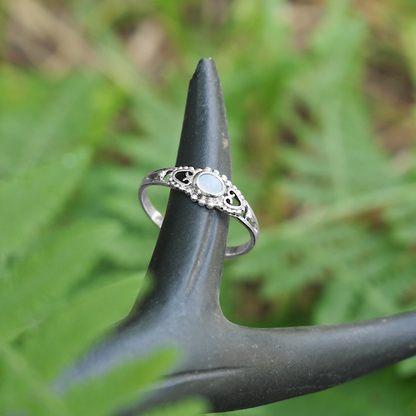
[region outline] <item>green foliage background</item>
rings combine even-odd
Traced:
[[[188,82],[200,58],[214,57],[222,80],[232,144],[233,178],[253,206],[261,223],[261,237],[254,251],[225,265],[220,301],[226,317],[239,324],[265,327],[348,322],[416,309],[416,161],[415,157],[416,5],[412,0],[393,1],[247,0],[149,0],[145,1],[113,0],[10,0],[3,5],[0,23],[3,27],[0,73],[0,314],[0,415],[26,408],[32,415],[102,415],[138,396],[136,391],[160,378],[175,362],[175,352],[164,351],[59,397],[50,388],[50,382],[63,368],[127,314],[138,292],[159,231],[141,212],[136,193],[143,176],[153,169],[173,165],[179,140]],[[416,415],[416,359],[410,359],[396,366],[328,391],[233,414],[260,416],[280,414]],[[164,415],[191,415],[205,412],[204,402],[192,401],[155,411]],[[230,240],[244,239],[244,229],[231,229]],[[167,194],[154,192],[153,198],[160,207],[166,202]]]

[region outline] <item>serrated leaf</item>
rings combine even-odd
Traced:
[[[57,375],[57,372],[72,361],[102,335],[107,330],[118,321],[126,317],[134,303],[143,281],[143,275],[134,275],[111,284],[107,284],[103,287],[93,287],[88,290],[84,290],[78,295],[68,301],[68,305],[44,322],[27,340],[24,349],[31,362],[35,363],[39,372],[49,379]],[[51,356],[50,351],[55,351]]]
[[[101,375],[86,383],[80,383],[79,385],[71,387],[65,397],[65,401],[74,414],[87,414],[90,416],[100,416],[111,413],[130,404],[136,403],[143,393],[143,389],[149,386],[163,375],[170,368],[171,368],[177,357],[176,351],[168,350],[156,353],[150,357],[144,358],[139,361],[130,361],[117,368],[109,374]],[[101,393],[105,391],[105,396]]]
[[[400,376],[405,377],[414,377],[416,374],[416,357],[412,357],[410,358],[405,360],[398,363],[397,365],[397,369]]]
[[[180,137],[180,133],[182,124],[182,110],[164,100],[155,93],[145,93],[143,90],[142,93],[134,96],[134,110],[133,115],[140,125],[144,129],[148,136],[148,140],[140,140],[137,144],[138,151],[136,153],[139,157],[137,162],[145,161],[156,165],[171,166],[174,161],[172,157],[177,151],[177,139],[174,137]],[[167,136],[172,139],[166,140]],[[163,123],[159,122],[163,119]]]
[[[139,236],[135,233],[131,233],[125,232],[112,242],[108,247],[106,251],[106,256],[111,262],[119,267],[141,269],[145,269],[151,257],[155,242],[155,237],[149,236],[143,233],[143,235]]]
[[[7,73],[4,83],[0,83],[0,90],[4,100],[14,101],[14,106],[5,105],[6,110],[0,116],[0,171],[11,173],[26,171],[41,161],[45,161],[45,154],[49,157],[58,155],[71,146],[78,144],[84,139],[92,113],[91,96],[96,88],[98,77],[88,74],[78,73],[59,82],[47,80],[39,76],[17,73],[13,75]]]
[[[2,403],[1,405],[7,413],[11,412],[19,414],[22,410],[28,412],[32,416],[74,416],[64,404],[48,384],[31,368],[30,364],[13,348],[5,344],[0,343],[0,361],[4,372],[2,377],[3,387],[0,396]]]
[[[315,309],[314,320],[317,324],[331,324],[344,322],[349,320],[354,303],[357,297],[357,293],[353,291],[345,280],[341,279],[334,279],[325,285],[324,291],[319,302]]]
[[[73,153],[73,159],[74,165],[70,168],[64,167],[60,160],[31,170],[24,175],[0,182],[0,255],[19,251],[38,231],[42,227],[52,220],[74,190],[85,172],[90,158],[90,152],[84,149]]]
[[[0,321],[0,337],[6,339],[16,336],[21,331],[36,323],[58,304],[62,302],[62,298],[81,278],[85,277],[103,253],[105,248],[119,231],[117,225],[111,222],[85,222],[81,221],[55,234],[52,239],[37,251],[35,251],[20,263],[10,278],[0,280],[0,313],[8,318]]]

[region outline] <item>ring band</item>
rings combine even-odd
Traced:
[[[143,180],[139,189],[139,200],[145,212],[155,224],[161,227],[164,219],[161,213],[154,208],[147,195],[147,186],[159,185],[164,186],[181,191],[188,195],[192,201],[209,209],[215,208],[222,211],[235,218],[247,228],[250,234],[250,240],[244,244],[236,246],[230,246],[226,248],[225,257],[228,259],[237,257],[246,253],[252,249],[256,243],[259,235],[259,227],[257,219],[252,209],[241,193],[231,182],[225,175],[221,175],[218,171],[207,167],[203,169],[186,166],[160,169],[150,172]]]

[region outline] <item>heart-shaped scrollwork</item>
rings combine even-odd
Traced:
[[[192,182],[195,173],[189,169],[177,169],[179,170],[175,170],[172,174],[172,177],[173,181],[174,181],[181,186],[189,186]]]
[[[235,189],[231,188],[230,188],[224,196],[224,205],[233,210],[239,211],[243,210],[243,198],[240,192]]]

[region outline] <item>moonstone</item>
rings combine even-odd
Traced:
[[[220,194],[223,190],[223,185],[219,178],[214,174],[207,172],[206,173],[202,173],[198,178],[197,184],[200,189],[204,192],[212,195],[216,195]]]

